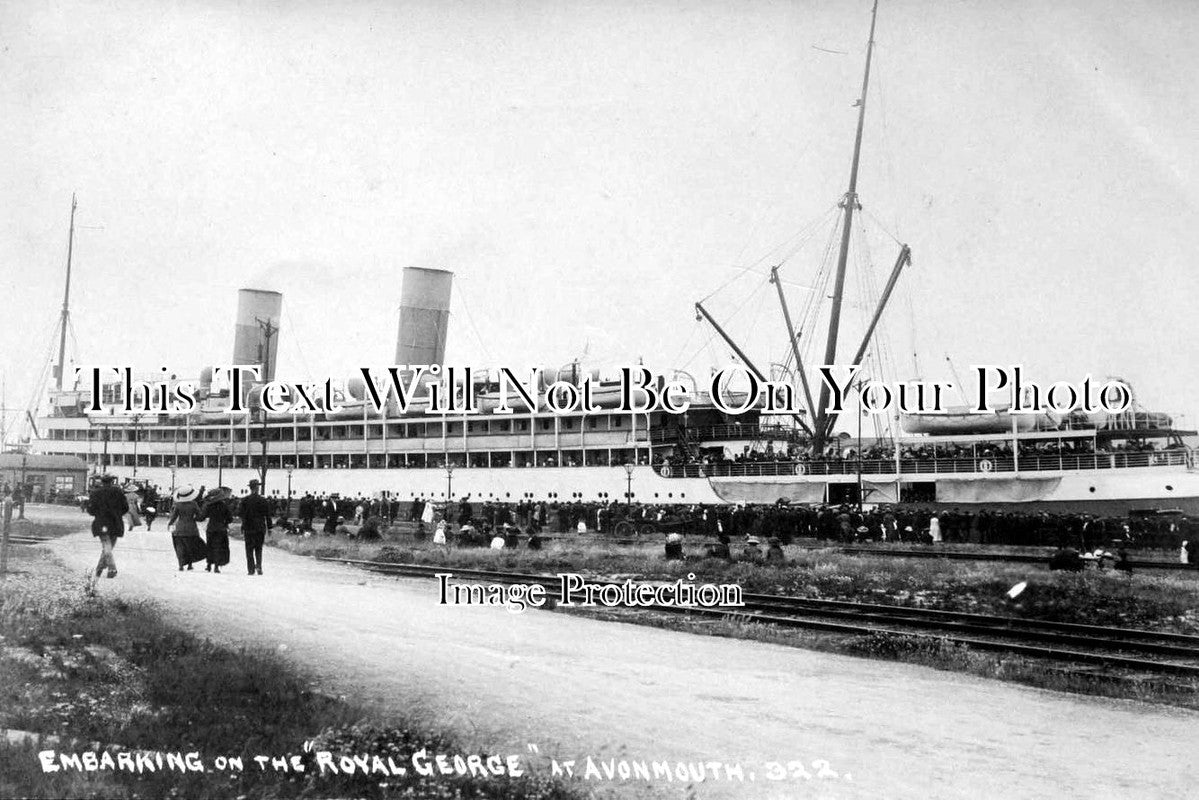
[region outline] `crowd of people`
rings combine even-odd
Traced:
[[[728,557],[733,541],[744,542],[744,559],[768,561],[781,555],[781,545],[800,539],[839,543],[888,542],[923,544],[953,543],[1071,548],[1083,553],[1106,547],[1181,549],[1182,560],[1198,564],[1199,519],[1179,515],[1107,516],[1063,512],[978,510],[928,505],[882,505],[866,507],[788,504],[661,505],[612,501],[480,501],[465,497],[450,503],[420,497],[405,502],[396,498],[305,494],[294,501],[260,495],[258,481],[250,481],[249,493],[237,499],[226,486],[207,491],[183,485],[168,499],[151,485],[117,487],[112,476],[106,476],[89,497],[86,509],[94,516],[93,532],[102,542],[102,555],[94,574],[117,574],[111,551],[119,537],[143,524],[150,530],[155,517],[167,509],[179,571],[201,562],[213,573],[230,563],[228,527],[241,517],[249,575],[262,575],[262,544],[272,526],[290,534],[322,532],[377,540],[397,523],[407,523],[417,538],[431,537],[433,542],[481,547],[541,547],[546,534],[649,532],[667,535],[667,556],[681,551],[682,534],[707,537],[712,556]],[[206,522],[203,538],[198,527]]]
[[[465,528],[478,544],[490,544],[496,532],[616,534],[625,522],[627,531],[681,533],[711,537],[778,539],[785,544],[800,538],[848,544],[861,542],[946,543],[1027,546],[1074,546],[1086,550],[1118,540],[1133,548],[1178,548],[1180,541],[1199,542],[1199,519],[1175,515],[1135,516],[1106,516],[1080,513],[980,510],[924,505],[877,505],[860,510],[852,506],[786,504],[660,505],[613,501],[591,502],[522,501],[513,503],[463,498],[451,504],[420,498],[410,500],[308,495],[299,499],[297,520],[283,520],[283,528],[299,533],[315,530],[318,519],[324,532],[352,534],[350,525],[360,526],[356,534],[373,539],[397,522],[413,523],[418,532],[431,532],[443,522],[452,534]]]
[[[68,490],[62,490],[52,487],[47,490],[37,484],[32,484],[23,485],[19,482],[12,485],[6,484],[0,489],[0,493],[11,498],[15,498],[14,502],[22,503],[26,500],[35,503],[48,503],[71,502],[73,495]]]
[[[744,446],[743,451],[730,457],[722,451],[712,454],[691,453],[678,450],[670,457],[659,459],[659,464],[683,465],[698,464],[716,466],[786,462],[843,462],[859,460],[859,450],[853,444],[815,456],[807,448],[794,443],[778,447],[770,441],[762,447]],[[1160,449],[1153,441],[1102,442],[1092,439],[1054,439],[1026,440],[1018,442],[1020,458],[1084,456],[1098,454],[1122,454],[1185,450],[1184,444],[1173,444]],[[974,446],[958,443],[899,447],[899,459],[911,461],[925,461],[959,459],[1013,459],[1013,449],[1010,441],[979,442]],[[875,444],[861,447],[860,459],[864,461],[893,461],[897,455],[894,444]]]

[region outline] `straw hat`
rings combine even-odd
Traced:
[[[195,500],[198,494],[198,490],[195,487],[188,485],[177,488],[175,499],[178,502],[185,502]]]

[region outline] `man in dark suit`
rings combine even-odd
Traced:
[[[87,510],[94,518],[92,525],[92,533],[101,541],[102,551],[93,576],[98,578],[107,566],[107,578],[114,578],[117,573],[113,552],[117,539],[124,535],[123,517],[129,510],[125,495],[115,484],[115,476],[105,474],[101,479],[101,485],[90,492]]]
[[[259,492],[260,482],[253,478],[249,483],[250,494],[241,500],[240,513],[247,563],[248,575],[262,575],[262,553],[267,531],[271,525],[271,519],[269,503]]]
[[[315,514],[315,501],[311,494],[306,493],[299,503],[299,515],[302,521],[302,530],[308,532],[312,531],[312,525]]]

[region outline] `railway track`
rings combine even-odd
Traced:
[[[743,607],[728,609],[651,607],[647,610],[758,622],[771,625],[854,635],[896,634],[963,645],[972,649],[1066,662],[1199,679],[1199,636],[1141,630],[873,604],[745,593]],[[355,565],[377,572],[399,576],[431,578],[438,573],[452,573],[456,578],[497,583],[542,584],[548,596],[558,597],[557,576],[322,557],[318,560]]]
[[[936,559],[1018,563],[1027,563],[1047,566],[1050,558],[1050,554],[1040,555],[1036,554],[902,549],[894,548],[876,548],[845,546],[838,546],[839,552],[846,554],[907,558]],[[1133,571],[1142,569],[1163,570],[1180,570],[1193,569],[1190,565],[1170,561],[1130,560]],[[800,545],[805,549],[825,549],[819,545]]]
[[[40,544],[58,537],[26,535],[9,535],[8,540],[9,544],[30,545]]]

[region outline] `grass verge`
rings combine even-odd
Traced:
[[[480,569],[496,569],[545,573],[576,571],[595,576],[634,576],[651,580],[677,580],[693,573],[697,582],[739,583],[746,591],[967,612],[1096,625],[1130,627],[1199,635],[1199,571],[1124,573],[1108,572],[1060,573],[1033,565],[844,554],[837,549],[784,548],[789,563],[778,566],[702,558],[700,545],[689,544],[687,561],[665,561],[660,542],[624,546],[588,540],[557,539],[538,552],[525,549],[499,550],[437,546],[403,536],[378,542],[358,542],[341,536],[276,537],[275,546],[299,554]],[[1029,585],[1016,604],[1007,600],[1007,590],[1020,581]]]

